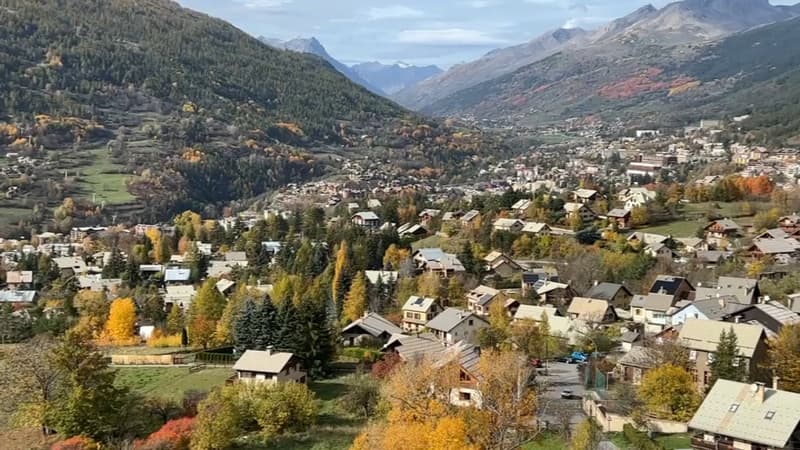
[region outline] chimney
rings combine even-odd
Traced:
[[[268,356],[272,355],[274,348],[273,346],[267,346],[265,350],[265,351]]]
[[[772,389],[777,390],[779,389],[779,383],[780,377],[776,376],[773,376],[772,383]]]
[[[759,403],[763,403],[765,398],[765,384],[761,382],[757,382],[754,386],[754,397]]]
[[[718,294],[717,296],[720,307],[725,308],[726,304],[726,301],[724,297],[722,297]]]

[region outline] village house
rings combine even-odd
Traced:
[[[704,228],[706,241],[712,246],[726,248],[730,246],[736,238],[741,237],[742,231],[741,227],[733,221],[729,219],[722,219],[711,222]]]
[[[663,331],[670,323],[670,314],[679,301],[675,296],[667,294],[658,294],[650,293],[646,295],[635,295],[630,303],[631,318],[634,323],[643,323],[645,333],[657,333]]]
[[[412,257],[417,269],[426,272],[435,273],[444,278],[446,278],[456,273],[462,273],[466,271],[463,265],[454,254],[449,254],[438,248],[425,248],[415,251]]]
[[[273,385],[292,382],[297,383],[307,383],[307,374],[303,369],[298,358],[291,353],[281,352],[276,352],[269,348],[264,351],[246,350],[233,366],[233,370],[236,371],[236,381],[242,383]]]
[[[399,275],[397,271],[369,270],[364,272],[366,278],[371,285],[376,286],[380,284],[385,285],[396,285]]]
[[[346,346],[359,346],[366,343],[375,342],[379,342],[382,346],[389,340],[392,335],[402,333],[402,329],[378,314],[370,312],[352,322],[343,328],[341,332],[341,337]]]
[[[680,249],[683,254],[690,255],[696,255],[700,252],[709,251],[708,243],[703,239],[695,237],[690,237],[688,238],[678,238],[674,240],[682,247]]]
[[[33,271],[6,271],[6,283],[10,289],[15,290],[22,286],[27,286],[33,284]]]
[[[461,222],[462,226],[467,227],[471,226],[475,223],[476,219],[480,218],[480,212],[476,210],[470,210],[464,214],[461,218]]]
[[[722,332],[732,330],[737,338],[739,354],[746,369],[745,369],[748,379],[758,381],[763,379],[761,367],[767,355],[767,340],[764,328],[758,325],[694,319],[687,319],[681,328],[679,335],[679,341],[684,348],[688,349],[691,366],[690,370],[697,385],[698,391],[705,392],[711,379],[711,370],[710,365],[717,349]]]
[[[83,259],[79,257],[60,257],[52,259],[63,276],[67,277],[72,276],[83,275],[88,272],[88,267]]]
[[[191,276],[191,270],[183,268],[173,268],[167,268],[164,272],[164,282],[168,284],[185,284],[189,283]]]
[[[38,292],[31,290],[4,290],[0,292],[0,305],[9,305],[13,310],[17,310],[34,306],[38,298]]]
[[[621,375],[622,381],[636,386],[640,385],[645,374],[650,370],[654,368],[653,356],[650,348],[642,346],[632,346],[619,360],[617,364],[617,373]]]
[[[552,305],[558,308],[565,310],[572,300],[577,294],[569,284],[557,282],[549,280],[541,280],[541,285],[538,281],[534,286],[539,297],[539,302],[542,304]]]
[[[777,264],[787,265],[796,263],[800,257],[800,241],[793,238],[783,238],[779,239],[767,238],[754,239],[752,245],[745,250],[751,259],[758,260],[767,257],[773,258]]]
[[[645,206],[656,199],[657,193],[648,189],[636,187],[623,190],[617,196],[618,200],[622,203],[625,210],[631,211],[636,208]]]
[[[352,223],[357,226],[368,229],[373,230],[377,229],[381,226],[381,222],[379,217],[375,213],[370,211],[361,212],[354,214],[351,218]]]
[[[695,291],[694,299],[697,299],[724,296],[728,296],[736,298],[738,303],[747,304],[755,304],[761,296],[758,284],[759,280],[733,277],[723,277],[718,278],[717,287],[706,287],[698,285]]]
[[[585,295],[585,297],[596,299],[605,300],[615,308],[628,309],[630,305],[633,295],[624,285],[615,283],[604,282],[600,283],[596,283]]]
[[[632,232],[627,237],[627,243],[641,247],[645,247],[660,244],[668,244],[672,237],[658,234],[641,232]]]
[[[428,322],[441,312],[441,308],[436,299],[428,297],[410,296],[402,308],[402,318],[401,327],[404,332],[419,332],[423,330]]]
[[[778,223],[780,228],[784,231],[790,234],[794,234],[795,232],[800,231],[800,215],[795,213],[791,215],[782,217],[780,218]]]
[[[720,379],[715,384],[688,424],[690,429],[696,432],[691,441],[692,448],[698,450],[739,450],[743,449],[764,450],[794,449],[800,447],[800,394],[779,390],[777,385],[779,380],[774,381],[771,389],[760,383],[750,384]]]
[[[407,223],[400,226],[397,230],[398,235],[402,238],[417,237],[424,237],[429,233],[427,229],[423,226],[418,224]]]
[[[527,233],[538,236],[544,236],[551,235],[553,232],[552,228],[546,223],[534,222],[526,222],[522,230],[523,233]]]
[[[651,286],[649,292],[656,294],[662,294],[671,296],[676,300],[684,300],[689,298],[691,294],[695,289],[686,278],[668,275],[659,275]]]
[[[503,253],[498,251],[493,251],[483,258],[485,265],[485,270],[490,273],[504,279],[509,279],[511,278],[522,270],[519,264],[518,264],[509,257]]]
[[[430,224],[432,221],[441,215],[441,210],[435,209],[426,209],[418,214],[418,218],[421,224],[426,225]]]
[[[508,297],[500,291],[490,287],[481,285],[467,293],[468,309],[475,314],[487,317],[493,304],[499,302],[503,305]]]
[[[532,201],[528,199],[522,199],[513,204],[511,210],[518,216],[524,216],[529,208],[533,205]]]
[[[716,296],[707,298],[700,298],[692,302],[687,302],[680,307],[670,313],[669,325],[676,326],[683,324],[686,320],[691,319],[725,321],[725,319],[745,309],[749,305],[740,303],[735,296]]]
[[[477,344],[479,337],[479,331],[490,326],[487,320],[470,312],[455,308],[447,308],[433,319],[426,324],[426,328],[433,333],[436,338],[446,346],[452,345],[460,341],[465,341],[470,343]]]
[[[645,254],[657,259],[662,259],[669,260],[677,258],[678,256],[673,250],[663,243],[659,243],[655,244],[651,244],[646,246],[644,250]]]
[[[580,320],[587,323],[604,324],[609,324],[617,321],[617,315],[614,308],[607,301],[583,297],[574,297],[567,310],[567,316],[574,320]]]
[[[523,221],[518,219],[500,218],[495,221],[493,225],[493,230],[498,231],[516,233],[521,232],[525,225]]]
[[[772,338],[776,337],[783,327],[789,325],[794,325],[800,323],[800,315],[799,315],[778,301],[771,301],[764,303],[760,303],[752,305],[744,305],[736,311],[726,315],[721,319],[727,322],[744,323],[763,326],[768,337]]]
[[[586,204],[590,204],[594,202],[600,198],[600,194],[596,190],[588,189],[579,189],[572,192],[572,200],[578,203]]]
[[[173,307],[177,307],[184,311],[187,311],[196,293],[195,287],[191,285],[167,285],[164,297],[165,308],[169,311]]]
[[[631,213],[629,210],[616,208],[608,212],[606,216],[608,220],[610,225],[615,227],[621,230],[628,230],[631,226]]]
[[[596,219],[596,215],[587,205],[580,203],[564,203],[564,210],[566,214],[567,220],[572,214],[577,214],[581,219],[582,223],[587,224],[591,223]]]

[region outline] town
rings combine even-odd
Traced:
[[[222,449],[257,441],[269,448],[477,448],[508,449],[593,448],[711,449],[790,448],[798,444],[800,337],[800,202],[798,149],[761,147],[733,140],[739,118],[728,122],[708,120],[682,130],[605,131],[569,123],[546,133],[583,136],[582,144],[546,143],[482,171],[474,181],[441,185],[417,177],[388,177],[380,161],[348,161],[343,176],[288,186],[275,194],[265,208],[234,211],[223,217],[205,217],[189,210],[164,223],[80,225],[2,240],[3,289],[0,293],[0,370],[8,425],[35,430],[16,439],[64,439],[57,448],[88,448],[89,443],[133,443],[134,448]],[[69,218],[76,204],[68,197],[55,213]]]

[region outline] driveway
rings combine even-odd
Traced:
[[[585,391],[580,379],[577,364],[571,364],[555,362],[549,362],[546,376],[544,369],[540,369],[536,379],[538,384],[542,390],[539,397],[540,420],[546,421],[550,427],[558,428],[568,421],[572,429],[586,418],[581,408],[581,399]],[[574,396],[570,399],[561,399],[562,390],[571,390]]]

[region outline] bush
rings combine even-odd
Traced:
[[[374,350],[356,347],[350,347],[344,348],[341,352],[341,356],[352,359],[356,360],[359,362],[369,363],[373,363],[381,359],[383,355],[381,352]]]
[[[156,330],[147,342],[147,347],[158,348],[180,347],[182,344],[182,338],[181,334],[167,335],[163,335],[160,331]]]
[[[191,436],[194,426],[195,419],[185,417],[166,422],[159,430],[151,434],[147,439],[135,443],[134,448],[138,450],[188,450]]]
[[[664,447],[649,438],[646,433],[639,431],[629,424],[623,426],[623,434],[631,445],[631,449],[638,450],[665,450]]]
[[[267,440],[288,431],[299,432],[305,431],[315,422],[317,415],[316,400],[314,395],[305,384],[291,383],[284,383],[274,386],[258,389],[254,396],[257,398],[254,403],[253,408],[255,419],[260,427],[262,436]]]

